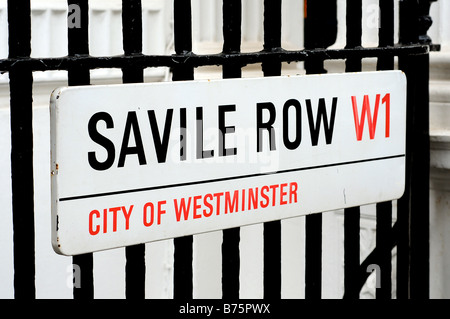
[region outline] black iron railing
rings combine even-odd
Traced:
[[[428,14],[431,1],[413,0],[400,0],[400,42],[394,43],[394,0],[380,0],[379,46],[368,48],[361,47],[362,27],[362,0],[347,0],[346,11],[347,41],[345,49],[326,49],[334,42],[336,34],[336,0],[305,0],[305,50],[284,50],[281,45],[281,0],[264,0],[264,50],[257,52],[241,53],[241,0],[223,0],[223,52],[218,54],[200,55],[192,51],[192,21],[190,0],[174,0],[174,35],[175,53],[171,55],[146,55],[142,53],[142,9],[140,0],[122,0],[123,56],[94,57],[89,55],[88,25],[89,21],[88,0],[68,0],[68,6],[75,5],[81,9],[80,27],[68,29],[68,56],[56,58],[30,58],[31,46],[30,0],[8,0],[9,57],[0,61],[0,71],[9,73],[10,78],[12,190],[14,241],[14,286],[16,298],[35,298],[34,226],[32,217],[34,210],[33,169],[32,98],[33,71],[67,70],[69,85],[85,85],[90,83],[90,70],[98,68],[122,68],[124,83],[143,82],[144,68],[171,67],[174,80],[193,80],[195,67],[214,65],[223,66],[223,78],[240,78],[243,66],[260,63],[265,76],[277,76],[281,74],[282,62],[304,61],[307,74],[326,72],[324,60],[346,60],[346,72],[360,72],[363,58],[378,58],[377,70],[394,69],[394,58],[398,56],[398,67],[406,73],[408,83],[407,102],[407,156],[406,193],[398,202],[397,223],[392,227],[392,202],[377,204],[377,229],[376,248],[364,261],[360,260],[359,230],[360,214],[358,207],[345,209],[345,298],[358,298],[360,290],[368,275],[368,265],[377,264],[383,274],[391,274],[391,249],[397,245],[397,298],[429,298],[428,167],[429,163],[428,114],[428,94],[429,50],[438,48],[426,34],[431,22]],[[322,214],[306,215],[305,298],[321,298],[322,258]],[[281,298],[281,226],[279,221],[264,224],[264,297],[274,299]],[[239,298],[239,250],[240,232],[237,228],[223,231],[222,258],[223,272],[222,276],[223,298]],[[193,298],[192,273],[192,236],[174,239],[174,298]],[[145,279],[144,244],[126,248],[126,298],[145,298]],[[93,298],[93,254],[73,256],[73,263],[79,265],[82,272],[81,288],[74,288],[74,298]],[[384,275],[376,298],[391,298],[391,276]],[[323,8],[332,12],[323,17]]]

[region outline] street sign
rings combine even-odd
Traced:
[[[72,255],[264,222],[384,201],[398,199],[404,193],[405,173],[406,100],[406,78],[401,71],[374,72],[219,80],[68,87],[56,89],[51,96],[52,241],[56,253]]]

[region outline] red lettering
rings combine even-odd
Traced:
[[[189,197],[187,208],[186,205],[185,198],[181,198],[180,203],[180,205],[178,205],[178,203],[177,199],[174,199],[175,212],[177,221],[178,223],[181,219],[181,215],[183,214],[184,220],[187,220],[189,215],[189,211],[192,197]]]
[[[272,197],[273,195],[272,200],[272,206],[275,206],[276,194],[276,190],[279,186],[277,183],[276,185],[272,185],[269,187],[273,190]]]
[[[207,199],[209,198],[211,201],[213,198],[212,194],[206,194],[204,198],[204,205],[208,207],[209,209],[208,213],[205,208],[203,211],[203,215],[206,217],[210,217],[212,215],[213,211],[213,207],[209,201]]]
[[[269,187],[267,186],[263,186],[261,189],[261,196],[266,200],[264,201],[262,200],[261,199],[260,204],[262,208],[266,208],[269,204],[269,197],[265,193],[269,191]]]
[[[103,233],[106,233],[107,231],[107,209],[104,209],[103,212],[104,216],[103,217]]]
[[[257,209],[258,207],[258,187],[254,188],[256,189],[250,188],[249,191],[249,195],[248,210],[252,210],[251,205],[253,205],[253,209]]]
[[[95,215],[96,218],[100,218],[100,212],[97,210],[92,210],[89,215],[89,231],[90,235],[97,235],[100,231],[100,226],[98,225],[95,226],[95,230],[93,227],[93,216]]]
[[[290,183],[274,184],[251,188],[244,188],[221,192],[174,199],[174,204],[175,214],[177,222],[184,221],[191,219],[199,219],[203,217],[209,217],[215,214],[220,216],[220,210],[222,205],[224,214],[249,211],[261,208],[267,208],[268,206],[285,205],[298,202],[298,185],[295,181]],[[144,208],[144,223],[148,226],[154,222],[154,205],[148,202]],[[167,212],[161,208],[167,202],[163,201],[158,203],[158,225],[161,221],[161,216]],[[147,216],[150,212],[153,216]]]
[[[121,211],[121,207],[113,207],[115,208],[111,208],[110,207],[109,212],[113,212],[113,232],[116,232],[117,230],[117,213],[120,209]]]
[[[149,202],[144,205],[143,210],[143,220],[144,226],[149,227],[153,225],[154,221],[155,210],[153,202]],[[166,205],[166,201],[159,201],[158,204],[158,211],[157,224],[160,225],[161,223],[161,215],[166,213],[166,211],[162,209],[162,205]],[[133,207],[132,205],[130,208],[130,214]],[[150,219],[149,221],[149,216],[147,215],[150,215]]]
[[[125,229],[128,230],[129,228],[129,221],[132,210],[134,206],[135,205],[131,205],[129,211],[127,212],[125,207],[123,205],[122,207],[122,211],[124,215],[125,219]]]
[[[112,232],[117,232],[118,228],[118,220],[120,217],[118,213],[122,211],[125,221],[125,230],[128,230],[130,226],[130,218],[134,205],[130,205],[129,210],[124,206],[120,206],[109,208],[103,208],[103,225],[99,224],[94,226],[94,219],[102,219],[102,213],[98,210],[92,210],[89,215],[89,233],[92,235],[97,235],[102,228],[103,233],[108,233],[108,222],[111,226],[112,221]]]
[[[151,227],[154,221],[154,207],[153,203],[149,202],[145,204],[143,208],[143,222],[146,227]],[[148,221],[148,214],[150,208],[150,221]]]
[[[235,190],[233,194],[233,199],[231,202],[230,193],[231,192],[226,192],[225,195],[225,214],[229,213],[227,212],[233,213],[233,212],[238,210],[238,206],[239,192],[238,190]]]
[[[202,196],[194,196],[194,203],[193,208],[194,206],[193,210],[194,208],[193,217],[195,219],[197,219],[202,217],[201,214],[197,214],[197,210],[201,208],[201,206],[202,205],[198,204],[198,200],[202,200],[201,199]]]
[[[363,132],[366,114],[367,112],[367,118],[369,129],[369,133],[370,139],[374,139],[378,114],[378,111],[380,99],[380,94],[376,94],[376,98],[373,121],[370,106],[369,97],[368,95],[364,95],[362,108],[361,113],[361,119],[359,120],[356,96],[352,96],[352,101],[354,118],[357,141],[361,141]]]
[[[216,193],[215,192],[214,197],[216,197],[217,201],[216,202],[216,206],[217,210],[216,215],[219,215],[220,213],[220,197],[223,196],[224,193],[222,192],[220,193]]]
[[[383,97],[382,102],[383,104],[386,103],[386,116],[385,123],[386,121],[385,128],[385,135],[387,138],[390,137],[390,94],[388,93]]]
[[[294,197],[294,203],[297,203],[297,192],[298,186],[296,182],[292,182],[290,183],[289,196],[289,203],[292,203]]]
[[[161,215],[165,214],[166,212],[163,208],[162,210],[162,205],[165,205],[166,203],[165,199],[164,201],[158,201],[158,217],[157,224],[160,225],[161,223]]]
[[[284,205],[288,203],[286,202],[288,201],[284,200],[284,196],[288,195],[286,194],[288,193],[284,191],[284,188],[289,184],[285,183],[280,185],[280,205]]]

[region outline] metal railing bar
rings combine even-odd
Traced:
[[[35,263],[34,196],[33,173],[33,132],[32,95],[33,79],[32,72],[25,68],[19,68],[10,72],[9,76],[10,82],[10,96],[11,150],[12,205],[14,272],[14,297],[20,299],[35,299]],[[9,45],[9,57],[13,59],[20,57],[29,57],[31,50],[31,16],[30,1],[20,1],[8,0]]]
[[[312,214],[305,216],[305,299],[321,299],[322,295],[322,221],[322,213],[315,214]]]
[[[360,288],[354,274],[359,270],[360,264],[360,207],[354,207],[352,208],[344,209],[344,287],[345,297],[351,299],[359,299]],[[346,13],[346,49],[361,47],[362,39],[362,0],[347,0]],[[362,58],[358,56],[346,59],[345,72],[360,72],[362,69]]]
[[[262,51],[250,53],[221,53],[209,55],[198,55],[191,52],[179,53],[171,55],[137,55],[99,56],[81,55],[52,58],[11,58],[0,60],[0,72],[5,73],[20,67],[32,71],[42,71],[65,70],[75,67],[82,67],[90,69],[134,67],[150,68],[159,67],[169,67],[174,68],[184,66],[191,69],[202,66],[218,66],[229,64],[244,66],[252,64],[275,61],[288,62],[298,62],[312,59],[335,60],[342,60],[350,58],[374,58],[386,56],[402,56],[427,54],[429,50],[429,45],[395,45],[390,47],[331,49],[293,50],[278,49],[271,51]]]
[[[405,73],[408,79],[407,96],[407,139],[406,143],[407,155],[407,176],[405,198],[401,200],[401,208],[398,218],[405,227],[409,226],[408,231],[404,230],[401,244],[399,244],[397,258],[401,258],[403,263],[408,262],[408,265],[402,264],[403,269],[410,278],[404,278],[408,284],[409,291],[401,296],[413,299],[421,298],[428,299],[430,291],[429,283],[430,273],[429,256],[430,252],[429,241],[430,232],[429,223],[429,169],[430,165],[429,126],[429,54],[421,56],[406,57],[399,59],[399,66]],[[400,275],[400,264],[398,264],[398,274]]]
[[[193,299],[193,236],[174,238],[174,268],[173,281],[174,279],[173,295],[174,299]],[[174,0],[174,44],[176,54],[183,56],[185,55],[189,56],[192,49],[192,25],[191,0]],[[167,66],[173,67],[173,74],[172,78],[174,81],[183,80],[194,80],[194,71],[193,66],[183,63],[175,63]],[[167,59],[167,55],[160,58]]]
[[[345,298],[352,299],[359,299],[360,286],[358,286],[358,282],[355,278],[355,273],[359,272],[360,264],[360,207],[351,207],[353,208],[344,209],[344,286]]]
[[[429,298],[430,289],[429,240],[429,169],[430,165],[429,122],[429,53],[416,56],[399,56],[399,67],[405,74],[408,80],[407,93],[406,166],[405,195],[398,200],[397,221],[400,226],[397,253],[397,298],[401,299],[412,298]],[[440,46],[433,45],[430,38],[426,34],[429,27],[429,10],[432,1],[420,1],[404,0],[399,3],[400,14],[399,37],[399,42],[403,44],[418,43],[429,44],[431,49],[436,49]]]
[[[392,283],[392,257],[390,244],[392,233],[392,202],[376,203],[376,245],[380,250],[379,270],[376,274],[379,287],[376,287],[376,299],[391,299]],[[379,47],[392,46],[394,43],[394,0],[385,0],[379,2],[380,14],[379,43]],[[394,56],[378,57],[377,66],[377,70],[394,70]]]
[[[376,246],[379,250],[379,256],[378,263],[375,265],[377,270],[375,275],[377,276],[376,281],[380,284],[376,288],[376,299],[391,299],[392,283],[392,256],[390,244],[392,233],[392,202],[389,201],[376,204]]]
[[[385,0],[379,2],[380,14],[379,40],[379,48],[394,46],[394,0]],[[394,56],[385,56],[383,57],[379,57],[377,63],[377,70],[394,70]]]
[[[281,299],[281,220],[263,223],[263,297],[269,299]],[[264,52],[275,52],[280,51],[281,45],[281,0],[264,0],[264,19],[263,23],[264,43]],[[277,76],[281,75],[281,60],[277,59],[267,61],[262,61],[262,68],[264,76]]]
[[[85,55],[89,55],[89,35],[88,31],[89,27],[89,9],[88,0],[68,0],[68,6],[72,5],[76,5],[80,7],[81,16],[80,17],[80,28],[68,28],[68,48],[69,56]],[[72,258],[73,266],[80,270],[80,286],[73,285],[73,295],[74,299],[94,299],[93,257],[93,254],[91,253],[74,256]],[[82,66],[72,65],[67,68],[68,74],[68,82],[69,86],[88,85],[90,84],[90,72],[89,68]]]
[[[222,254],[222,299],[239,299],[240,279],[240,251],[239,247],[240,239],[240,228],[223,229]],[[223,0],[223,39],[224,37],[223,50],[224,53],[239,53],[241,49],[241,33],[242,5],[241,0]],[[242,74],[240,65],[224,64],[222,70],[223,78],[240,78]]]
[[[138,245],[130,246],[125,247],[126,264],[125,269],[125,295],[127,299],[145,299],[145,274],[146,270],[145,259],[145,244]],[[142,54],[142,9],[141,0],[122,0],[123,48],[125,55]],[[144,71],[142,67],[124,67],[122,70],[123,83],[140,83],[144,82]]]

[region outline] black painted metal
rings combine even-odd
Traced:
[[[391,283],[392,273],[392,249],[390,245],[392,234],[392,202],[376,203],[376,220],[377,224],[376,231],[376,246],[380,251],[378,264],[375,264],[379,267],[379,271],[374,275],[379,276],[377,279],[380,285],[376,289],[376,299],[391,299],[392,281]]]
[[[404,56],[420,54],[424,54],[429,52],[429,46],[424,44],[411,44],[407,45],[397,45],[393,47],[386,47],[380,48],[376,47],[344,49],[318,49],[265,51],[245,53],[223,53],[207,55],[198,55],[191,52],[177,52],[172,55],[149,55],[127,56],[103,56],[96,57],[81,55],[83,56],[71,56],[55,58],[11,58],[0,60],[0,71],[8,72],[16,67],[18,63],[27,70],[36,71],[67,70],[72,67],[81,66],[89,69],[135,67],[149,68],[160,67],[167,67],[180,69],[182,66],[190,69],[201,66],[219,66],[230,63],[243,66],[250,64],[254,64],[274,61],[289,62],[297,62],[317,59],[320,60],[344,60],[348,58],[374,58],[388,56]]]
[[[402,299],[411,298],[429,298],[429,165],[430,161],[429,144],[429,54],[399,57],[399,68],[403,70],[408,78],[407,99],[407,104],[406,177],[406,188],[404,196],[398,201],[398,220],[399,228],[397,254],[397,297]],[[426,32],[431,24],[429,13],[430,4],[434,0],[420,1],[405,0],[400,3],[400,23],[399,42],[403,44],[416,43],[427,43],[432,50],[440,48],[432,44]]]
[[[429,199],[428,195],[429,187],[429,167],[430,155],[428,151],[429,145],[428,121],[429,117],[428,108],[428,73],[429,55],[423,55],[399,59],[399,64],[409,79],[407,94],[408,105],[407,118],[407,151],[406,166],[407,170],[406,189],[404,197],[399,201],[398,222],[401,226],[398,250],[398,263],[397,268],[399,273],[397,282],[398,286],[397,293],[399,298],[427,298],[429,294]]]
[[[376,234],[376,246],[380,248],[381,253],[379,263],[379,272],[375,275],[380,277],[379,280],[380,286],[376,288],[376,299],[391,299],[392,282],[392,256],[390,244],[392,233],[392,202],[385,202],[376,204],[376,219],[377,225]],[[394,46],[394,0],[386,0],[379,3],[380,11],[379,46],[379,47]],[[394,57],[383,57],[378,59],[377,64],[377,70],[394,70]]]
[[[222,297],[225,299],[239,299],[240,252],[239,248],[240,238],[240,228],[231,228],[223,231],[222,254]],[[241,0],[223,0],[223,35],[224,39],[223,48],[223,53],[239,53],[241,49],[241,30],[242,8]],[[222,70],[223,78],[240,78],[242,73],[240,65],[228,64],[224,64]]]
[[[142,9],[141,0],[122,0],[123,44],[124,54],[131,56],[142,54]],[[126,262],[126,290],[125,294],[127,299],[145,299],[145,244],[138,244],[140,245],[130,246],[125,248]],[[122,70],[124,83],[139,83],[144,82],[144,71],[142,67],[124,67]]]
[[[193,257],[193,236],[187,236],[174,239],[174,299],[193,299],[193,271],[192,267]],[[187,56],[192,55],[192,37],[191,0],[174,0],[174,42],[176,54]],[[183,63],[179,63],[173,67],[173,80],[194,80],[194,72],[193,67]]]
[[[80,28],[68,28],[68,48],[69,56],[89,56],[89,14],[88,16],[89,9],[88,0],[68,0],[68,5],[77,5],[80,9]],[[73,262],[75,269],[79,269],[80,273],[80,285],[78,286],[74,285],[73,292],[74,299],[92,299],[94,296],[93,269],[93,254],[81,254],[83,255],[73,256]],[[86,67],[73,65],[68,70],[68,82],[69,86],[88,85],[90,84],[90,70]]]
[[[32,106],[32,89],[33,79],[32,72],[26,68],[19,66],[9,73],[10,83],[11,129],[11,160],[12,194],[13,224],[14,280],[15,298],[22,299],[35,298],[34,278],[35,274],[34,229],[34,213],[33,158]],[[9,58],[16,59],[29,57],[31,52],[31,34],[30,5],[29,1],[17,1],[9,0],[8,5],[9,43]]]
[[[359,299],[359,294],[361,287],[360,283],[358,282],[356,274],[358,274],[360,266],[360,207],[352,207],[344,210],[344,293],[344,299]]]
[[[359,293],[360,287],[355,279],[355,275],[358,271],[360,266],[360,207],[352,207],[344,210],[344,289],[345,293],[344,298],[355,299],[359,299]],[[346,13],[346,48],[361,48],[362,26],[362,0],[347,0]],[[362,59],[359,57],[350,57],[345,60],[346,65],[345,72],[359,72],[362,68]]]
[[[192,29],[191,4],[189,0],[174,0],[174,33],[175,55],[142,55],[141,0],[123,0],[123,35],[124,55],[110,57],[93,57],[89,55],[88,25],[89,21],[88,0],[68,0],[68,5],[75,4],[81,8],[81,28],[68,28],[68,56],[56,58],[30,58],[31,46],[30,1],[18,1],[8,0],[9,41],[9,57],[0,61],[0,71],[9,72],[11,99],[11,160],[14,242],[15,298],[34,298],[34,253],[33,192],[32,77],[33,71],[68,70],[69,85],[88,85],[90,81],[90,70],[98,68],[122,68],[124,83],[143,82],[143,69],[153,67],[170,67],[173,72],[173,80],[193,80],[195,67],[213,65],[223,66],[223,78],[241,78],[241,68],[249,64],[261,63],[265,76],[280,76],[282,62],[304,61],[307,74],[326,72],[323,61],[336,59],[346,60],[346,72],[360,72],[362,58],[374,57],[378,59],[377,70],[389,70],[394,68],[394,57],[398,57],[400,69],[404,71],[408,79],[406,187],[405,195],[398,201],[397,221],[392,228],[392,202],[377,203],[377,246],[363,262],[359,261],[359,207],[346,209],[344,215],[345,257],[344,298],[359,298],[359,291],[369,275],[367,268],[372,265],[379,265],[381,272],[381,285],[376,294],[377,298],[391,299],[391,251],[397,245],[397,298],[429,298],[429,197],[429,143],[428,110],[429,50],[439,49],[426,34],[431,22],[429,11],[432,0],[400,0],[400,44],[394,45],[393,0],[380,1],[379,47],[361,48],[362,0],[347,0],[347,44],[345,49],[325,49],[334,42],[336,34],[336,1],[305,1],[305,49],[289,51],[281,47],[281,1],[264,0],[264,48],[261,52],[241,53],[241,0],[223,0],[223,51],[219,54],[199,55],[192,53]],[[322,214],[306,216],[306,237],[305,298],[320,298],[322,281]],[[274,299],[281,298],[281,223],[277,221],[264,224],[264,297]],[[223,297],[233,299],[239,298],[239,228],[223,231],[222,259],[223,275],[222,281]],[[193,236],[174,239],[174,298],[191,299],[193,295],[192,270]],[[126,248],[126,298],[145,298],[145,245]],[[73,257],[73,263],[81,268],[81,288],[74,288],[74,298],[94,298],[92,253]],[[331,8],[323,17],[323,6]]]
[[[277,299],[281,298],[281,221],[272,221],[264,224],[264,229],[263,248],[264,246],[263,261],[264,266],[263,273],[263,294],[264,298]],[[281,0],[264,0],[264,19],[263,23],[264,35],[264,51],[273,52],[281,51]],[[277,76],[281,75],[281,60],[262,62],[262,69],[265,76]]]
[[[319,213],[313,214],[305,216],[305,299],[320,299],[322,296],[322,214]]]
[[[344,210],[344,289],[346,298],[359,299],[359,287],[357,282],[354,278],[354,275],[360,266],[360,207],[352,207]],[[346,13],[346,48],[361,48],[362,26],[362,0],[347,0]],[[359,72],[362,68],[362,59],[359,57],[350,57],[345,60],[346,66],[345,72]]]

